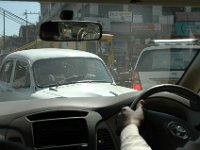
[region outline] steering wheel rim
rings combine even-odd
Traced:
[[[160,85],[157,85],[150,88],[144,91],[143,91],[135,98],[130,107],[133,109],[135,109],[137,104],[139,101],[139,100],[143,99],[144,100],[150,96],[157,93],[162,92],[169,92],[174,93],[180,95],[181,95],[189,100],[190,100],[190,104],[194,110],[199,110],[200,107],[199,96],[191,90],[187,88],[177,85],[169,84],[168,84],[164,84]]]
[[[188,122],[174,116],[166,114],[167,113],[161,113],[156,111],[152,111],[144,108],[144,114],[145,118],[143,127],[140,128],[140,130],[144,130],[142,135],[149,145],[152,146],[152,149],[161,150],[159,149],[166,150],[171,150],[178,147],[181,147],[190,140],[192,140],[196,139],[199,135],[194,127],[191,127]],[[147,90],[142,92],[135,98],[130,107],[133,109],[135,109],[138,102],[142,99],[145,101],[149,97],[154,94],[161,92],[168,92],[176,94],[181,96],[184,97],[190,101],[190,106],[191,106],[193,110],[200,111],[200,103],[199,101],[200,99],[198,95],[192,91],[184,87],[178,86],[180,85],[162,84],[164,85],[158,85],[148,89]],[[172,132],[179,126],[180,126],[184,128],[190,134],[187,138],[183,139],[179,139],[176,137],[172,137],[177,135],[171,135],[174,133],[170,133],[170,129]],[[153,141],[148,139],[153,137],[150,136],[156,133],[153,131],[157,131],[159,130],[164,133],[155,135],[153,138]],[[159,143],[158,146],[153,143]],[[150,133],[145,133],[146,131]],[[161,129],[156,129],[156,128],[160,128]],[[150,132],[148,131],[151,130]],[[146,136],[147,138],[144,137]],[[171,139],[174,138],[173,140]]]

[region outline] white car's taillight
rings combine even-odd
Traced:
[[[133,71],[132,78],[132,87],[134,90],[138,90],[138,91],[142,90],[142,86],[140,80],[139,73],[137,71]]]

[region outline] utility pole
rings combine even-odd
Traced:
[[[26,23],[26,43],[28,43],[28,15],[33,15],[37,14],[37,15],[41,13],[29,12],[26,11],[28,10],[25,10],[25,14],[24,12]]]
[[[27,9],[25,12],[26,27],[26,43],[28,43],[28,20]]]
[[[5,11],[3,11],[3,49],[1,53],[4,53],[5,49]]]

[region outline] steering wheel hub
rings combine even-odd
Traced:
[[[183,139],[184,139],[184,140],[189,138],[189,133],[187,128],[183,125],[179,123],[175,122],[171,122],[168,124],[168,128],[171,134],[176,137]]]

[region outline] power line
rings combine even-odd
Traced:
[[[19,24],[23,25],[25,23],[21,22],[12,16],[8,15],[10,14],[5,13],[5,17]],[[4,12],[1,12],[0,10],[0,14],[3,15],[4,15]]]
[[[0,8],[1,15],[4,11],[5,13],[7,18],[8,18],[17,23],[22,24],[26,24],[35,25],[33,23],[29,22],[27,21],[29,20],[26,20],[12,13],[1,7]]]
[[[0,15],[4,16],[3,17],[3,48],[5,51],[5,37],[6,19],[8,19],[16,23],[22,25],[20,26],[25,25],[26,25],[26,42],[28,42],[28,30],[27,26],[31,25],[32,27],[32,24],[34,28],[35,24],[28,21],[28,14],[40,14],[38,13],[30,13],[32,12],[28,13],[27,10],[24,14],[26,15],[26,19],[24,19],[16,15],[1,7],[0,8]],[[31,27],[31,28],[28,29],[31,30],[34,34],[36,38],[36,29],[35,29]]]

